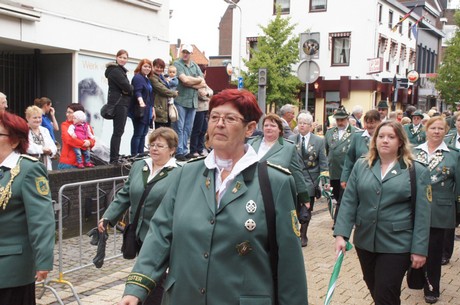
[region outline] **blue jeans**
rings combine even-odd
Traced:
[[[73,146],[72,150],[75,152],[76,156],[76,159],[78,164],[83,163],[82,156],[83,155],[85,164],[86,163],[88,163],[91,161],[90,156],[90,151],[88,150],[83,150],[79,148],[74,148]]]
[[[190,152],[191,154],[196,153],[201,153],[204,149],[204,139],[207,129],[207,121],[206,116],[208,112],[206,111],[199,111],[201,112],[196,112],[195,118],[194,120],[193,127],[190,139]]]
[[[193,108],[187,108],[175,103],[178,113],[178,120],[172,124],[174,129],[178,135],[179,142],[177,150],[176,155],[186,155],[188,152],[188,148],[187,144],[189,136],[190,136],[195,115],[197,109]]]
[[[131,155],[135,156],[133,155],[144,153],[145,149],[145,138],[148,132],[149,126],[148,124],[144,124],[142,120],[134,119],[132,120],[133,124],[133,135],[131,139]]]

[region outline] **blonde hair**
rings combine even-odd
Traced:
[[[445,134],[447,134],[449,130],[450,129],[448,124],[446,120],[441,116],[437,116],[429,118],[425,125],[425,130],[429,130],[428,129],[433,123],[437,121],[441,121],[443,124],[444,122]]]
[[[42,109],[37,106],[33,105],[26,108],[25,113],[26,119],[28,119],[35,114],[39,114],[41,116],[43,113]]]
[[[409,141],[406,133],[403,127],[400,122],[394,121],[385,121],[379,125],[374,133],[374,136],[372,137],[369,149],[369,152],[366,157],[369,167],[372,167],[373,163],[379,158],[379,154],[377,149],[376,142],[381,128],[387,126],[393,128],[393,129],[401,144],[401,145],[398,149],[398,160],[402,160],[408,168],[412,166],[412,162],[414,159],[411,149],[411,145]]]

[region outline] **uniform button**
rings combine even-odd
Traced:
[[[380,195],[380,191],[377,191],[376,194],[379,195]]]
[[[374,224],[377,222],[374,220],[373,223]]]
[[[212,226],[215,222],[215,220],[213,219],[212,220],[211,218],[210,223]]]
[[[209,253],[207,252],[204,253],[204,258],[208,258],[209,257]]]
[[[201,294],[205,294],[206,291],[205,288],[201,288],[200,291]]]

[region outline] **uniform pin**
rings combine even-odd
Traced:
[[[208,177],[206,180],[205,185],[209,190],[210,182],[211,184],[210,179],[210,178]]]
[[[241,183],[238,181],[237,181],[235,187],[232,189],[232,193],[236,193],[241,187]]]
[[[164,172],[160,172],[160,174],[158,175],[163,176],[164,174]]]
[[[236,248],[239,255],[242,256],[248,254],[251,250],[252,252],[252,248],[249,241],[245,241],[241,243],[236,245]]]
[[[252,231],[256,228],[256,224],[254,220],[253,219],[249,219],[245,222],[245,226],[248,231]]]
[[[246,207],[246,211],[250,214],[252,214],[256,212],[257,208],[257,204],[252,200],[251,200],[247,202]]]
[[[148,166],[146,165],[143,167],[143,171],[146,172],[148,171]]]
[[[393,170],[390,172],[396,175],[397,174],[396,170]]]

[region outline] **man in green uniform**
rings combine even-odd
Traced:
[[[404,125],[404,129],[408,137],[410,143],[415,146],[419,145],[425,142],[426,141],[426,137],[424,129],[421,123],[422,120],[424,116],[422,112],[420,110],[416,110],[412,115],[412,123],[407,125]]]

